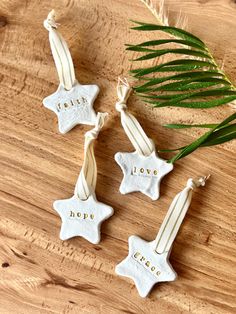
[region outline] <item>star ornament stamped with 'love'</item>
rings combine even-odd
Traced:
[[[67,90],[60,84],[56,92],[49,96],[43,99],[43,103],[45,107],[53,111],[57,115],[58,119],[59,129],[60,133],[64,134],[69,131],[78,124],[94,125],[96,117],[96,114],[93,108],[93,103],[99,92],[99,87],[96,85],[82,85],[77,82],[70,90]]]
[[[156,152],[154,150],[149,156],[145,156],[141,155],[136,152],[128,153],[116,153],[115,158],[116,161],[121,168],[124,175],[123,179],[120,186],[120,192],[123,194],[139,191],[148,196],[153,200],[157,200],[160,195],[160,185],[161,179],[173,169],[173,164],[169,163],[162,159],[158,157]]]

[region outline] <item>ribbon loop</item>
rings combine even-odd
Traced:
[[[204,186],[206,181],[210,176],[210,175],[202,177],[195,179],[190,179],[188,180],[185,188],[179,193],[175,197],[171,204],[158,233],[156,238],[154,242],[155,246],[155,251],[159,254],[170,251],[171,247],[180,227],[192,200],[192,193],[194,189],[200,186]]]
[[[89,131],[85,133],[84,156],[84,162],[79,176],[75,188],[75,195],[77,195],[79,199],[84,200],[88,199],[89,196],[95,193],[96,184],[97,180],[97,167],[95,158],[94,153],[94,141],[97,137],[100,131],[104,125],[106,117],[108,116],[108,113],[98,113],[96,118],[95,127]]]
[[[59,24],[55,22],[55,12],[53,9],[48,15],[46,19],[43,24],[45,28],[49,31],[49,40],[52,53],[59,77],[60,83],[66,90],[70,90],[74,85],[76,81],[73,63],[70,52],[67,45],[65,40],[57,30]]]
[[[135,117],[131,114],[127,112],[127,103],[128,99],[132,90],[127,80],[128,79],[124,79],[118,78],[117,91],[118,101],[115,106],[117,111],[121,113],[121,122],[126,134],[137,152],[141,155],[145,156],[149,156],[155,150],[155,146],[152,140],[148,138],[141,126]]]

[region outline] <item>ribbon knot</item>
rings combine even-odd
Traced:
[[[122,79],[120,77],[118,78],[117,91],[118,101],[115,106],[117,111],[120,112],[126,109],[127,107],[126,103],[129,97],[131,90],[131,88],[126,78]]]
[[[116,102],[115,107],[118,112],[120,112],[127,109],[127,106],[125,102],[123,101],[125,100],[121,100],[121,101]]]
[[[48,15],[46,20],[44,20],[43,24],[45,28],[49,31],[53,28],[57,28],[59,24],[55,22],[55,10],[51,10]]]
[[[194,181],[193,179],[188,179],[186,186],[188,188],[192,189],[192,190],[197,187],[197,186]]]
[[[205,186],[206,181],[209,179],[210,175],[206,176],[205,176],[195,179],[188,179],[186,186],[191,189],[194,190],[192,189],[196,188],[200,186]]]
[[[108,115],[108,113],[102,113],[98,112],[96,119],[95,126],[94,128],[90,130],[85,133],[85,137],[89,137],[93,139],[96,139],[105,122],[105,120]]]
[[[85,137],[89,137],[93,139],[96,139],[98,135],[100,130],[94,128],[94,129],[91,130],[85,133]]]

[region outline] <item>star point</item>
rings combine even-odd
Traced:
[[[43,105],[47,108],[51,110],[57,115],[58,119],[58,125],[60,133],[64,134],[69,131],[78,124],[84,124],[93,125],[95,124],[96,114],[93,108],[93,103],[99,92],[99,87],[96,85],[83,85],[76,82],[76,83],[71,90],[67,90],[60,84],[56,92],[47,97],[43,101]]]
[[[99,202],[92,195],[86,200],[80,200],[78,197],[74,196],[68,199],[54,201],[53,206],[56,211],[57,211],[61,218],[62,222],[60,233],[60,240],[66,240],[76,236],[80,236],[84,238],[90,242],[97,245],[100,241],[100,229],[102,222],[108,218],[113,215],[113,208],[103,203]]]
[[[118,275],[124,276],[129,278],[133,280],[139,293],[140,297],[146,297],[149,293],[154,285],[159,282],[170,281],[175,280],[177,276],[175,272],[169,262],[169,253],[165,252],[161,254],[156,253],[154,249],[154,241],[148,242],[144,240],[137,236],[131,236],[129,239],[129,252],[127,257],[117,265],[115,270]]]
[[[122,170],[124,176],[120,186],[120,192],[123,194],[140,191],[141,192],[149,197],[153,200],[157,200],[160,195],[160,183],[162,178],[173,169],[173,164],[169,163],[166,161],[158,157],[157,153],[154,151],[150,156],[144,156],[140,155],[136,152],[128,153],[122,153],[120,152],[116,153],[115,158],[116,161]]]

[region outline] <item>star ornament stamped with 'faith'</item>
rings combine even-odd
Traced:
[[[121,168],[123,172],[124,176],[120,186],[120,192],[123,194],[139,191],[150,197],[153,200],[157,200],[160,195],[160,183],[162,178],[173,169],[173,164],[169,163],[162,159],[158,157],[157,153],[154,150],[149,156],[145,156],[141,155],[136,152],[128,153],[116,153],[115,158],[116,161]]]
[[[174,281],[177,277],[177,275],[169,262],[169,252],[165,252],[161,254],[156,253],[154,249],[155,241],[149,242],[145,241],[137,236],[131,236],[129,239],[129,254],[122,262],[117,265],[115,270],[118,275],[124,276],[132,279],[134,282],[141,297],[146,297],[154,285],[159,282]]]
[[[77,80],[73,87],[69,90],[67,90],[60,84],[56,92],[51,95],[43,99],[43,105],[47,108],[55,112],[58,118],[59,129],[60,133],[64,134],[69,131],[78,124],[94,125],[96,117],[96,114],[93,108],[93,103],[99,92],[99,87],[96,85],[80,85]]]
[[[113,208],[103,203],[97,201],[93,195],[90,195],[87,200],[81,200],[75,195],[68,199],[54,201],[53,208],[57,211],[61,218],[62,222],[60,234],[60,239],[65,240],[76,236],[80,236],[84,238],[90,242],[97,245],[100,241],[100,231],[101,223],[108,218],[113,215]]]

